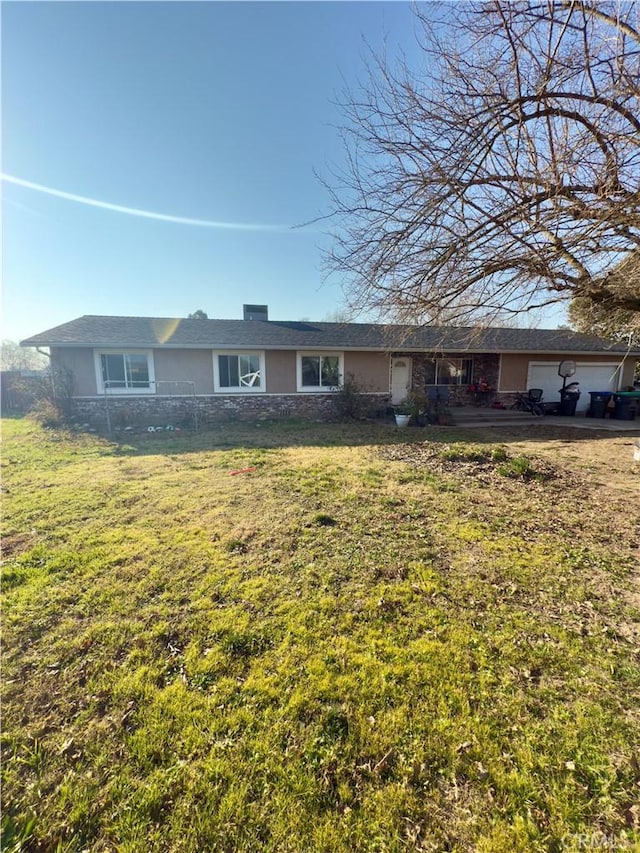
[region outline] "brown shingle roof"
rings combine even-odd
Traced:
[[[492,328],[488,329],[400,326],[378,324],[281,321],[211,320],[86,315],[23,340],[23,346],[81,347],[214,348],[397,350],[415,350],[431,352],[466,352],[626,353],[624,344],[566,330]]]

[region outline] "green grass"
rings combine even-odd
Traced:
[[[194,436],[146,436],[121,446],[97,437],[44,431],[27,421],[4,421],[3,851],[235,851],[566,851],[613,844],[612,849],[637,849],[640,670],[631,625],[638,615],[628,594],[637,555],[633,541],[604,536],[614,519],[585,515],[574,538],[576,500],[588,501],[589,481],[567,480],[539,460],[511,454],[505,445],[422,443],[383,426],[301,424],[227,426]]]

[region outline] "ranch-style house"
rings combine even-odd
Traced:
[[[565,330],[473,328],[268,320],[267,306],[244,305],[244,319],[234,320],[99,316],[83,316],[23,340],[21,345],[48,348],[52,366],[69,376],[71,401],[78,416],[86,420],[103,417],[106,399],[111,413],[140,418],[175,418],[197,406],[203,418],[211,420],[229,418],[257,419],[290,416],[330,418],[334,412],[336,391],[348,376],[379,412],[400,401],[412,390],[426,391],[444,387],[451,406],[477,402],[479,390],[495,403],[508,403],[516,392],[541,387],[546,401],[558,400],[562,380],[558,375],[558,364],[567,358],[576,362],[575,380],[583,392],[617,390],[631,386],[639,350],[631,350],[623,344]],[[581,394],[578,413],[589,405],[589,393]]]

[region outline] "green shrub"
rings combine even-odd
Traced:
[[[367,389],[358,382],[352,374],[347,374],[334,395],[336,416],[341,420],[362,420],[372,416],[373,412],[373,403],[366,395]]]

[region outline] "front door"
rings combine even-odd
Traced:
[[[412,359],[405,357],[391,358],[391,398],[392,404],[396,404],[406,398],[411,386],[411,377]]]

